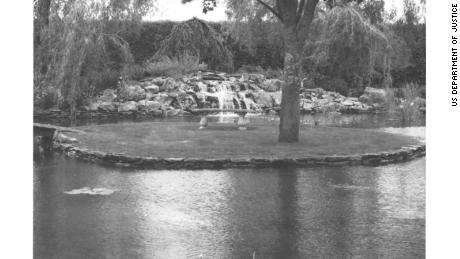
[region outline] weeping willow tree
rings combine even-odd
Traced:
[[[154,62],[160,60],[165,57],[180,59],[184,57],[197,57],[200,62],[204,62],[212,69],[230,72],[233,70],[233,58],[232,54],[225,44],[223,36],[207,23],[197,18],[195,18],[185,21],[174,26],[170,34],[161,44],[160,48],[149,61]]]
[[[317,12],[317,7],[321,1],[317,0],[227,0],[227,5],[232,13],[235,22],[241,22],[248,21],[248,15],[251,15],[251,10],[262,8],[266,15],[265,19],[273,18],[281,24],[282,30],[281,36],[284,50],[284,65],[283,69],[285,85],[282,90],[279,132],[278,140],[281,142],[298,142],[299,138],[300,120],[299,97],[301,82],[303,75],[302,62],[303,64],[303,50],[306,41],[310,40],[310,31]],[[348,4],[350,2],[362,2],[362,0],[326,0],[321,2],[325,4],[329,9]],[[211,10],[217,5],[217,0],[203,0],[204,6],[204,11]],[[183,0],[183,2],[189,2],[194,0]]]
[[[385,34],[371,24],[368,20],[364,19],[361,13],[353,6],[337,6],[315,20],[316,36],[307,42],[304,49],[305,57],[305,64],[312,75],[314,71],[321,71],[330,77],[344,79],[352,90],[360,91],[362,87],[371,85],[372,79],[376,74],[382,75],[382,85],[391,86],[391,57],[392,50],[391,45]]]
[[[38,0],[34,2],[36,7],[35,15],[34,70],[34,101],[40,103],[51,91],[55,100],[61,108],[69,110],[72,117],[74,117],[78,103],[85,97],[92,96],[96,87],[110,82],[109,78],[114,81],[133,60],[128,44],[120,35],[127,27],[135,25],[152,6],[152,2],[145,0],[113,0],[109,1],[99,0]]]

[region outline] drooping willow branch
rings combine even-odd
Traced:
[[[275,10],[275,9],[263,1],[261,0],[257,0],[257,2],[264,6],[266,8],[272,13],[281,21],[283,21],[283,17],[276,11]]]

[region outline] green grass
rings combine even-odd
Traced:
[[[370,130],[345,128],[325,127],[310,127],[301,129],[301,137],[299,143],[277,143],[278,127],[273,125],[252,125],[245,131],[238,131],[236,125],[228,124],[211,124],[206,130],[198,130],[198,123],[167,122],[143,122],[141,123],[128,123],[112,124],[78,127],[83,133],[74,132],[65,134],[77,138],[79,142],[77,146],[99,151],[115,153],[122,153],[133,156],[171,158],[169,157],[192,158],[290,158],[310,156],[351,155],[357,154],[383,152],[395,150],[407,146],[419,144],[418,140],[406,136]]]

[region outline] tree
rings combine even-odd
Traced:
[[[247,19],[249,15],[262,10],[258,7],[262,7],[263,12],[267,13],[267,18],[275,17],[282,25],[282,37],[284,48],[284,77],[285,85],[282,90],[282,95],[278,142],[298,142],[299,138],[300,118],[299,97],[302,74],[302,50],[306,40],[308,40],[309,31],[311,27],[315,15],[319,0],[272,0],[268,1],[260,0],[251,1],[243,0],[228,0],[227,5],[234,13],[235,19],[240,20]],[[324,0],[325,3],[330,9],[336,5],[344,5],[354,0]],[[217,0],[203,0],[203,12],[211,11],[217,4]],[[182,0],[183,3],[190,2],[194,0]],[[357,0],[358,3],[363,0]]]
[[[107,75],[112,74],[111,78],[117,78],[124,68],[123,64],[133,62],[128,43],[120,35],[128,26],[138,23],[146,12],[151,9],[153,0],[113,0],[109,1],[91,0],[34,0],[34,31],[35,35],[34,50],[34,101],[38,101],[51,90],[56,98],[60,108],[68,108],[72,119],[75,115],[77,104],[83,95],[93,92],[95,87],[106,79]]]

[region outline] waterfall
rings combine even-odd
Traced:
[[[216,90],[209,92],[207,87],[208,86],[204,87],[205,84],[200,84],[199,87],[202,93],[208,96],[211,96],[216,98],[218,102],[218,109],[250,109],[257,106],[251,98],[247,98],[245,92],[235,92],[232,88],[231,82],[213,82],[211,81],[210,85]],[[226,123],[231,122],[238,116],[232,112],[221,112],[217,115],[218,119],[218,122]]]
[[[216,92],[211,95],[213,95],[218,99],[219,105],[219,109],[235,109],[235,107],[233,101],[235,93],[225,85],[224,84],[220,84],[216,86]]]

